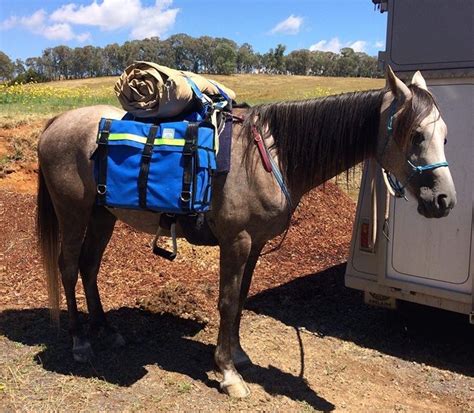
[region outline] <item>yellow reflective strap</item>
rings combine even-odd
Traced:
[[[111,133],[108,139],[111,141],[124,140],[128,140],[136,142],[145,144],[147,139],[148,138],[137,135],[124,133]],[[186,140],[182,139],[158,138],[154,140],[154,145],[159,145],[180,146],[184,146]]]

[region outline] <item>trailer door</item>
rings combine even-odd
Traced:
[[[445,150],[456,188],[458,204],[446,219],[427,219],[415,212],[417,205],[416,200],[410,198],[408,202],[402,199],[393,200],[391,211],[390,230],[392,241],[389,245],[386,280],[389,285],[391,281],[416,283],[441,288],[448,290],[469,293],[473,287],[470,278],[471,255],[473,234],[474,170],[474,141],[473,137],[474,125],[473,117],[474,109],[474,78],[455,80],[432,80],[429,88],[437,98],[443,118],[448,126],[448,143]]]

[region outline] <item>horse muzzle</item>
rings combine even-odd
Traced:
[[[446,217],[454,207],[457,201],[455,192],[451,193],[437,192],[427,187],[420,187],[420,194],[418,200],[418,212],[426,218],[439,218]]]

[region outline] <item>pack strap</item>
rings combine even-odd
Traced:
[[[231,102],[231,100],[229,96],[227,94],[215,81],[208,79],[208,81],[214,85],[218,90],[221,95],[229,102]]]
[[[264,168],[266,172],[272,172],[273,168],[269,158],[268,152],[264,143],[263,139],[261,135],[258,131],[255,125],[251,126],[254,141],[258,149],[262,162]]]
[[[183,75],[191,88],[193,92],[200,102],[202,106],[204,114],[204,118],[206,118],[209,114],[212,109],[212,101],[204,94],[202,92],[193,80],[189,77],[183,74]]]
[[[147,188],[148,178],[153,150],[154,143],[158,130],[158,125],[154,125],[150,127],[148,136],[145,144],[143,150],[140,165],[140,169],[138,179],[138,184],[139,204],[141,208],[146,209],[147,207]]]
[[[190,122],[188,125],[185,136],[185,144],[183,148],[183,171],[182,190],[180,198],[184,209],[190,210],[193,202],[192,186],[193,182],[193,171],[195,166],[196,158],[197,141],[199,122]]]
[[[112,123],[112,119],[105,119],[104,125],[99,134],[97,141],[98,146],[97,151],[98,172],[97,187],[96,185],[98,202],[100,204],[105,204],[105,198],[107,190],[107,171],[108,149],[108,141],[110,134],[110,130]]]

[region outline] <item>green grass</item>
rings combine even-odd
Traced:
[[[99,104],[107,104],[119,106],[118,101],[114,94],[113,87],[117,79],[116,77],[104,77],[102,78],[71,80],[51,82],[40,84],[5,86],[0,86],[0,120],[9,119],[41,116],[46,117],[74,108]],[[275,75],[232,75],[228,76],[216,75],[210,77],[224,84],[234,90],[237,94],[237,101],[252,104],[266,103],[276,101],[305,99],[358,90],[363,90],[383,87],[384,81],[380,79],[350,78],[335,78]]]

